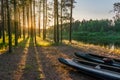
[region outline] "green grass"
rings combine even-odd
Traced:
[[[77,33],[73,33],[72,37],[74,40],[81,41],[85,43],[97,44],[102,45],[107,45],[112,44],[110,43],[117,45],[115,46],[120,46],[120,33],[110,32],[93,32],[95,33],[87,32],[79,32]]]
[[[2,42],[2,37],[0,40],[0,52],[3,52],[7,50],[9,44],[8,43],[8,36],[6,36],[5,39],[5,43]],[[24,42],[23,39],[24,38],[19,38],[18,41],[18,45],[24,47],[29,46],[26,44],[30,44],[26,42],[29,40],[26,38]],[[12,35],[12,46],[15,47],[16,47],[15,44],[15,37],[16,36]]]

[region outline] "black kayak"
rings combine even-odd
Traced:
[[[106,80],[120,80],[120,69],[119,68],[109,67],[111,66],[101,65],[96,63],[79,60],[71,59],[58,58],[59,62],[61,62],[61,63],[73,68],[84,73],[86,73],[92,76],[93,76]]]
[[[76,52],[74,53],[76,57],[77,56],[78,58],[82,58],[86,60],[95,62],[100,63],[111,66],[118,67],[120,68],[120,60],[118,59],[114,59],[109,57],[101,56],[89,53],[84,53]]]

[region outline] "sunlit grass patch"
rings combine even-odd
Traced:
[[[24,38],[19,38],[18,41],[19,44],[23,39]]]
[[[42,38],[37,37],[37,46],[45,46],[43,47],[51,46],[53,43],[49,41],[45,40],[40,39]]]
[[[80,42],[81,41],[72,40],[72,43],[71,43],[67,40],[63,40],[63,43],[69,45],[74,46],[79,48],[80,47],[84,48],[85,49],[90,48],[88,49],[92,48],[100,50],[101,49],[105,51],[106,52],[116,54],[120,54],[120,48],[118,48],[112,49],[107,46],[104,46],[91,44]]]
[[[8,45],[8,43],[3,43],[2,41],[2,37],[0,40],[0,54],[5,52]]]
[[[6,51],[5,47],[4,49],[0,49],[0,55],[4,53]]]
[[[0,50],[2,48],[3,49],[8,47],[9,43],[9,38],[6,34],[5,38],[5,42],[4,44],[2,40],[3,40],[1,37],[0,42]],[[15,46],[15,37],[13,33],[12,36],[12,46]],[[18,39],[18,43],[19,41],[20,40],[22,39]]]
[[[86,44],[82,42],[77,42],[79,41],[72,40],[71,44],[69,41],[70,40],[63,40],[63,43],[69,45],[78,45],[85,46],[89,46],[93,44]]]
[[[21,39],[18,40],[19,46],[24,47],[29,47],[30,42],[30,38],[26,38],[25,40]]]

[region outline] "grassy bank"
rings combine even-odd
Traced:
[[[120,33],[112,32],[92,32],[94,33],[88,32],[74,32],[72,35],[73,39],[79,41],[81,41],[85,43],[88,43],[100,45],[106,45],[113,44],[117,46],[120,46]]]

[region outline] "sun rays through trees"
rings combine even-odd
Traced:
[[[31,37],[34,43],[35,42],[36,44],[36,36],[38,36],[42,38],[44,40],[49,37],[48,34],[48,28],[54,27],[53,34],[54,34],[51,39],[55,42],[58,43],[60,42],[60,36],[62,42],[62,26],[60,29],[60,24],[62,25],[65,20],[70,21],[70,26],[69,30],[70,36],[69,34],[70,40],[71,43],[71,30],[72,24],[71,26],[72,20],[72,13],[69,11],[72,11],[73,7],[72,8],[73,2],[73,0],[60,0],[62,1],[54,0],[55,1],[47,0],[1,0],[1,24],[0,29],[1,29],[0,33],[0,37],[1,37],[3,41],[0,43],[7,43],[6,38],[6,37],[10,37],[8,39],[9,48],[9,52],[12,52],[12,46],[18,46],[18,39],[23,38],[24,41],[27,37]],[[14,45],[12,45],[12,42],[14,42]],[[60,22],[61,19],[61,24]],[[71,9],[70,7],[71,5]],[[61,36],[60,34],[61,32]],[[69,15],[66,15],[67,14]]]

